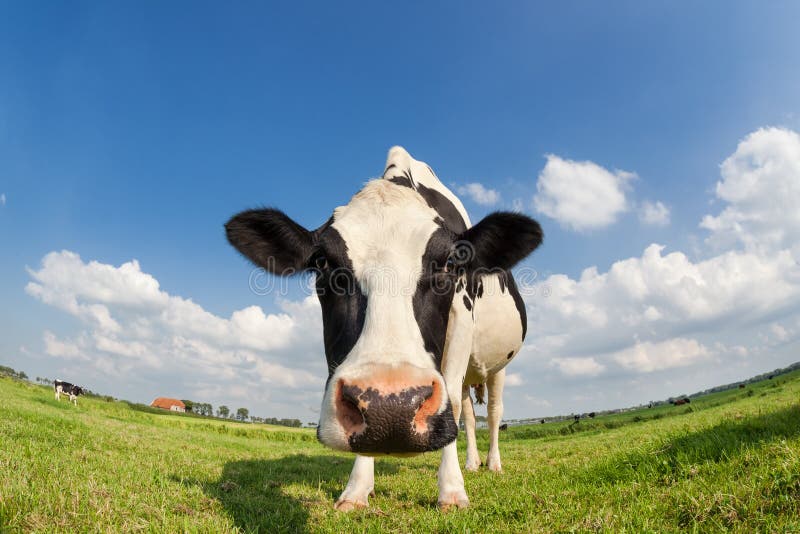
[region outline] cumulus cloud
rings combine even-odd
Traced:
[[[710,357],[712,352],[694,339],[676,338],[654,343],[652,342],[637,343],[633,346],[617,352],[613,355],[613,359],[625,368],[645,373],[672,368],[688,366]]]
[[[780,128],[764,128],[751,133],[740,142],[735,152],[721,164],[721,180],[717,182],[715,192],[718,199],[727,204],[719,215],[706,215],[699,226],[712,232],[707,241],[721,249],[741,244],[748,250],[767,252],[790,248],[797,254],[800,250],[800,136],[797,132]]]
[[[522,376],[518,373],[509,373],[506,377],[505,382],[505,386],[510,387],[515,387],[522,386],[525,382]]]
[[[599,363],[592,357],[568,357],[564,358],[556,358],[552,360],[552,364],[556,366],[564,375],[571,376],[595,376],[604,371],[605,367]]]
[[[670,209],[660,201],[653,202],[645,201],[640,204],[638,212],[639,220],[644,224],[656,226],[667,226],[670,222]]]
[[[62,251],[46,254],[39,269],[28,269],[32,280],[25,288],[27,293],[78,318],[84,329],[70,338],[61,338],[47,330],[43,336],[45,354],[82,363],[97,373],[116,376],[128,375],[157,377],[160,383],[171,381],[186,395],[204,395],[208,392],[193,384],[211,382],[221,387],[246,386],[252,391],[263,390],[267,384],[272,394],[300,389],[318,395],[326,374],[325,360],[321,353],[321,329],[317,299],[311,296],[301,301],[282,301],[279,313],[266,314],[258,305],[234,311],[227,319],[209,312],[193,301],[164,292],[155,278],[142,270],[138,262],[134,260],[115,266],[94,261],[85,262],[74,252]]]
[[[668,251],[664,245],[650,244],[640,256],[619,260],[604,272],[590,266],[576,278],[556,273],[523,289],[529,316],[529,339],[522,351],[533,357],[527,360],[529,369],[554,368],[567,377],[585,376],[631,377],[685,368],[695,368],[726,361],[765,355],[765,350],[795,338],[786,327],[775,322],[776,317],[800,323],[800,218],[800,137],[794,132],[775,128],[759,130],[745,137],[721,168],[722,180],[717,184],[716,195],[723,203],[718,214],[704,216],[701,226],[710,232],[708,240],[717,246],[705,257],[694,260],[681,251]]]
[[[573,161],[550,154],[546,156],[547,161],[538,178],[534,206],[539,212],[558,221],[563,226],[578,231],[586,231],[606,227],[615,222],[620,214],[629,209],[625,192],[628,182],[637,176],[633,173],[619,170],[610,171],[590,161]]]
[[[463,186],[457,187],[457,192],[461,195],[465,195],[472,199],[476,203],[485,206],[492,206],[497,204],[500,200],[500,193],[494,189],[487,188],[480,183],[469,183]]]

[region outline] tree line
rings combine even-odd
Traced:
[[[216,411],[216,417],[226,419],[232,419],[244,422],[249,420],[254,423],[258,423],[278,425],[290,427],[302,427],[302,422],[297,419],[289,419],[269,417],[261,417],[250,414],[247,408],[239,407],[234,413],[227,405],[219,405]],[[213,406],[209,403],[203,403],[194,401],[187,399],[182,399],[187,412],[205,416],[215,416]]]

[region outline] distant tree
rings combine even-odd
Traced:
[[[19,372],[10,367],[4,366],[0,366],[0,376],[6,376],[12,378],[23,380],[27,380],[28,378],[24,372],[20,371]]]
[[[193,408],[194,408],[195,403],[193,401],[186,399],[182,399],[182,403],[183,402],[185,406],[185,410],[188,412],[194,412]]]
[[[238,408],[236,414],[236,419],[240,421],[246,421],[249,415],[249,410],[246,408]]]
[[[224,405],[222,405],[218,407],[217,412],[218,417],[227,418],[230,412],[229,408]]]

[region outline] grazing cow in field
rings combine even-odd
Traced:
[[[590,412],[587,417],[594,418],[596,417],[596,413],[594,412]]]
[[[500,425],[499,428],[500,431],[506,431],[508,428],[508,424],[506,423],[504,423]]]
[[[77,397],[85,392],[80,386],[59,380],[53,381],[55,396],[55,400],[60,400],[60,395],[63,393],[69,395],[69,400],[77,406]]]
[[[684,399],[679,399],[672,401],[672,404],[676,406],[678,406],[690,403],[691,402],[689,398],[682,398]]]
[[[745,384],[739,384],[738,387],[740,389],[744,389],[746,388]]]
[[[502,471],[498,445],[505,367],[522,347],[527,325],[524,304],[509,270],[541,244],[543,236],[539,223],[519,213],[495,212],[473,226],[462,204],[425,163],[413,159],[402,147],[391,148],[382,177],[368,182],[346,205],[336,208],[329,220],[314,230],[308,230],[275,208],[242,211],[225,225],[229,242],[252,262],[279,276],[311,270],[322,309],[324,343],[329,372],[324,392],[317,435],[322,443],[335,449],[357,453],[350,479],[334,507],[340,511],[366,506],[374,485],[374,456],[383,454],[406,455],[443,449],[438,476],[439,504],[442,509],[469,505],[456,450],[457,422],[463,412],[467,439],[467,470],[477,470],[481,464],[475,440],[475,420],[469,385],[487,384],[490,440],[487,464],[491,471]]]

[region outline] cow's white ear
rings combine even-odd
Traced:
[[[242,212],[230,219],[225,226],[227,238],[231,245],[256,265],[278,275],[292,275],[305,269],[314,245],[314,234],[309,231],[282,212],[275,209],[257,209]]]
[[[531,218],[518,213],[506,212],[494,212],[461,234],[460,239],[471,246],[469,264],[473,268],[496,269],[494,268],[509,269],[530,254],[543,242],[543,232],[538,222]]]

